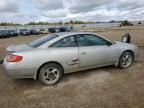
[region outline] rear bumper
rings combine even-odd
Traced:
[[[32,78],[36,79],[37,68],[36,68],[22,67],[24,68],[19,67],[12,63],[8,63],[4,61],[2,65],[3,65],[5,72],[7,76],[13,79],[22,78]]]

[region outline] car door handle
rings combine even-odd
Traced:
[[[82,55],[87,54],[86,52],[83,52],[81,53]]]

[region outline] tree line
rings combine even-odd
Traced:
[[[12,23],[6,22],[2,22],[1,24],[0,22],[0,26],[17,26],[22,24]]]
[[[56,25],[69,24],[87,24],[96,23],[94,22],[90,22],[80,21],[76,21],[70,20],[72,21],[62,22],[63,21],[57,22],[42,22],[44,21],[35,22],[33,21],[26,24],[23,25]],[[0,26],[18,26],[23,24],[14,23],[8,22],[2,22],[1,21]]]
[[[71,20],[66,22],[59,21],[61,22],[42,22],[44,21],[35,22],[33,21],[26,24],[23,25],[61,25],[65,24],[63,25],[68,24],[90,24],[101,23],[105,23],[103,22],[95,22],[81,21],[75,21]],[[1,21],[0,26],[17,26],[22,25],[22,24],[7,22],[2,22]],[[113,21],[109,21],[109,23],[117,23],[115,22],[123,23],[126,24],[124,23],[129,23],[129,21],[128,20],[122,21],[117,21],[111,20]],[[141,22],[138,22],[138,24],[141,24]]]
[[[30,22],[25,25],[55,25],[59,24],[57,25],[68,24],[85,24],[96,23],[94,22],[90,22],[80,21],[76,21],[70,20],[72,21],[65,22],[59,21],[61,22],[40,22],[42,21],[38,22]]]

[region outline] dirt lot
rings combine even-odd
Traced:
[[[39,108],[88,108],[86,107],[93,108],[144,108],[144,46],[144,30],[140,29],[141,28],[136,29],[135,27],[131,27],[127,28],[124,27],[120,29],[118,28],[111,28],[107,29],[103,32],[99,32],[98,34],[101,34],[112,40],[120,40],[122,35],[127,32],[130,32],[132,36],[132,42],[140,47],[140,56],[137,62],[134,63],[130,68],[122,70],[111,66],[102,68],[95,69],[74,73],[69,74],[64,76],[62,80],[57,84],[53,86],[43,86],[39,81],[35,81],[31,79],[17,80],[12,80],[5,76],[2,66],[0,66],[0,108]],[[39,36],[32,36],[30,37],[23,37],[4,39],[0,39],[0,57],[3,57],[6,53],[5,49],[8,45],[15,44],[25,43],[31,41]]]

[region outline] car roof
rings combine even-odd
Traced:
[[[90,32],[60,32],[58,33],[53,33],[53,34],[61,36],[67,36],[72,35],[85,34],[95,34],[96,36],[96,33]]]

